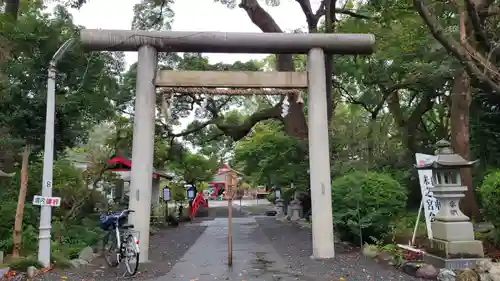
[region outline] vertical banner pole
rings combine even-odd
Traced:
[[[411,242],[410,246],[414,246],[415,242],[416,235],[418,227],[418,223],[419,224],[422,211],[423,207],[423,200],[422,198],[418,212],[417,217],[414,228]]]
[[[229,198],[228,199],[228,265],[232,267],[232,190],[233,186],[232,185],[233,181],[232,176],[232,172],[228,172],[228,191],[227,193]]]

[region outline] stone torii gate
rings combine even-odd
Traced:
[[[136,211],[129,219],[140,233],[141,262],[148,262],[149,236],[149,223],[151,195],[151,175],[153,171],[154,133],[155,121],[156,87],[197,87],[280,88],[308,88],[309,153],[312,206],[313,258],[334,258],[334,243],[331,204],[331,182],[329,149],[326,92],[325,53],[344,54],[372,54],[376,38],[370,34],[314,34],[207,32],[145,31],[109,30],[81,30],[80,39],[86,51],[138,51],[138,63],[132,155],[134,162],[131,172],[130,208]],[[243,53],[302,54],[308,54],[307,73],[296,73],[274,72],[270,73],[224,72],[194,72],[183,74],[166,71],[157,72],[157,52]]]

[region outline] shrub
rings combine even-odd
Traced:
[[[332,183],[332,207],[334,223],[336,230],[340,235],[341,239],[358,242],[362,240],[371,242],[370,237],[380,238],[388,231],[389,225],[393,220],[404,212],[406,208],[407,192],[400,184],[387,174],[368,172],[352,172],[336,179]]]
[[[8,264],[10,269],[13,270],[26,272],[28,267],[33,266],[37,268],[43,268],[43,265],[34,257],[21,257],[12,261]]]
[[[481,200],[482,210],[481,210],[486,220],[491,222],[495,226],[496,230],[500,228],[500,217],[498,216],[498,212],[500,205],[500,170],[494,170],[486,175],[484,179],[482,184],[477,188],[478,194]]]
[[[270,203],[275,204],[276,198],[276,196],[274,192],[270,192],[272,193],[267,194],[266,198]]]

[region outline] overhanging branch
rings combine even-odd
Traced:
[[[417,11],[424,21],[434,38],[463,65],[470,76],[486,86],[491,90],[497,93],[500,93],[500,86],[498,83],[498,79],[493,79],[490,77],[498,77],[498,73],[497,69],[490,69],[488,62],[481,61],[481,57],[477,51],[473,50],[468,50],[453,38],[445,35],[443,27],[431,14],[429,10],[426,6],[423,0],[412,0]],[[477,61],[483,67],[484,71],[483,72],[476,64]]]
[[[472,2],[471,0],[465,0],[466,7],[468,15],[469,18],[475,33],[477,34],[476,38],[478,42],[482,43],[486,51],[492,50],[491,49],[491,44],[483,27],[481,23],[481,20],[475,6]]]
[[[230,137],[235,141],[242,139],[250,132],[254,125],[261,121],[272,119],[281,120],[281,102],[275,106],[271,108],[261,110],[257,112],[246,118],[242,124],[236,126],[225,124],[221,122],[216,124],[219,129],[226,135]]]
[[[312,28],[310,27],[316,28],[318,20],[319,20],[320,16],[317,15],[319,14],[314,14],[312,11],[310,0],[296,0],[299,4],[306,18],[309,27]],[[321,6],[324,6],[324,2],[323,0]]]

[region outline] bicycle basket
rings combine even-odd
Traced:
[[[100,224],[99,224],[101,229],[104,230],[108,230],[113,225],[115,218],[111,216],[103,215],[101,215],[99,219],[100,220]]]

